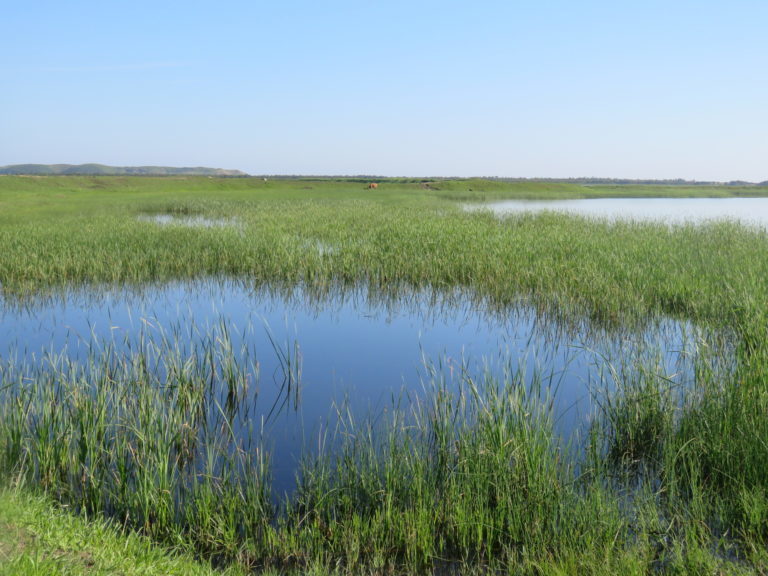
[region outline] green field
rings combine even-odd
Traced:
[[[383,180],[375,191],[363,180],[145,177],[0,177],[0,283],[7,305],[23,304],[71,289],[161,283],[177,279],[234,278],[259,286],[301,286],[320,292],[360,286],[396,297],[416,288],[466,292],[502,313],[522,303],[567,326],[584,322],[612,333],[637,329],[666,316],[732,334],[733,348],[702,350],[695,389],[673,389],[648,366],[616,376],[615,385],[581,450],[563,445],[554,432],[552,407],[540,396],[526,393],[520,374],[463,380],[459,390],[448,390],[437,373],[426,385],[423,404],[396,403],[369,420],[345,420],[338,454],[307,457],[298,494],[274,506],[268,493],[269,455],[232,451],[222,436],[216,475],[190,476],[184,468],[182,432],[214,401],[206,394],[211,365],[179,355],[173,341],[148,341],[116,361],[111,355],[94,355],[86,365],[20,366],[4,359],[0,389],[0,460],[5,478],[91,516],[105,514],[164,545],[224,566],[277,570],[356,573],[500,570],[528,574],[766,573],[768,559],[768,233],[729,223],[671,227],[648,223],[610,223],[549,213],[502,218],[462,211],[459,202],[520,198],[768,196],[768,188],[696,186],[586,186],[569,183],[462,180]],[[229,369],[222,378],[235,389],[243,367],[212,343],[209,357]],[[161,382],[145,369],[149,357],[173,368]],[[161,225],[145,217],[161,214],[178,215],[178,223]],[[215,226],[189,226],[183,218],[210,218]],[[723,362],[735,365],[727,374],[715,368]]]

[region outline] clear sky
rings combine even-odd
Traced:
[[[97,162],[114,165],[206,166],[239,169],[255,174],[352,174],[450,176],[683,178],[701,180],[768,180],[768,0],[569,1],[565,0],[391,0],[155,1],[138,0],[0,0],[0,164]]]

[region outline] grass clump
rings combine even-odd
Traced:
[[[122,574],[126,576],[138,575],[145,576],[158,575],[240,576],[246,573],[233,566],[225,570],[217,570],[186,555],[170,552],[153,544],[146,538],[122,530],[115,524],[95,516],[87,520],[60,508],[48,498],[41,496],[32,496],[28,491],[4,488],[0,492],[0,574],[18,576],[82,575],[87,576]]]
[[[765,416],[768,405],[768,392],[765,385],[768,380],[764,355],[760,354],[739,367],[732,382],[710,383],[696,398],[685,407],[675,434],[671,436],[670,451],[674,450],[677,458],[668,465],[670,472],[670,492],[686,501],[697,497],[709,525],[716,534],[733,534],[741,545],[740,554],[755,561],[766,562],[764,543],[768,541],[768,451],[768,427]]]
[[[599,428],[604,436],[604,445],[601,451],[613,469],[641,473],[651,473],[659,468],[662,462],[666,442],[673,430],[676,407],[679,397],[678,390],[680,383],[664,377],[658,365],[642,366],[622,366],[620,374],[611,370],[610,390],[603,389],[595,400],[600,407],[599,414],[601,421]]]
[[[331,454],[304,464],[296,506],[290,514],[302,521],[296,523],[299,539],[314,533],[324,534],[316,553],[336,553],[352,568],[359,565],[402,564],[413,570],[426,570],[437,562],[478,564],[511,561],[527,554],[538,557],[548,551],[543,548],[557,549],[564,533],[558,530],[557,519],[569,496],[570,475],[564,460],[559,459],[559,449],[545,405],[529,393],[519,374],[499,382],[488,376],[478,383],[467,377],[456,387],[439,380],[431,380],[426,398],[402,408],[396,400],[384,421],[356,423],[349,413],[342,413],[337,432],[341,446]]]
[[[134,341],[122,343],[118,354],[115,343],[96,343],[84,361],[75,361],[63,356],[49,356],[39,366],[18,366],[12,361],[3,367],[0,397],[0,433],[4,470],[18,484],[39,488],[77,512],[106,515],[157,540],[173,544],[187,540],[193,550],[205,552],[209,557],[236,558],[243,537],[262,537],[271,517],[271,503],[268,459],[259,443],[258,431],[239,434],[254,399],[247,350],[239,352],[236,362],[226,331],[215,331],[195,344],[190,335],[154,333],[148,329]]]

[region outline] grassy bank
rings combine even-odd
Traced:
[[[121,574],[125,576],[141,575],[146,576],[194,575],[198,576],[236,576],[244,573],[234,568],[220,571],[214,570],[188,556],[173,555],[134,533],[126,533],[111,523],[98,519],[87,520],[60,509],[46,497],[32,496],[27,491],[3,489],[0,493],[0,574],[10,576],[52,576],[56,575],[89,576]]]
[[[212,334],[201,349],[191,349],[181,333],[118,350],[106,346],[80,364],[55,354],[41,362],[6,362],[0,387],[0,456],[7,479],[41,490],[78,513],[107,515],[153,539],[224,565],[258,569],[356,573],[502,570],[521,573],[764,573],[768,560],[768,426],[764,420],[768,404],[768,234],[730,223],[670,228],[657,224],[607,223],[550,214],[504,218],[461,211],[455,201],[495,198],[617,195],[616,189],[568,184],[391,181],[370,192],[363,182],[124,178],[0,178],[0,281],[5,299],[18,303],[75,286],[124,285],[203,277],[236,277],[257,285],[303,285],[318,290],[360,285],[395,295],[402,289],[462,290],[502,311],[522,301],[551,319],[631,330],[662,314],[736,333],[736,358],[702,348],[693,386],[682,390],[661,377],[657,365],[641,365],[611,372],[588,438],[577,448],[555,434],[547,381],[509,371],[503,378],[462,376],[449,383],[438,370],[424,383],[424,395],[394,399],[384,412],[362,417],[340,407],[330,432],[304,457],[296,494],[284,498],[270,492],[270,453],[258,429],[248,428],[247,366],[251,360],[233,354],[222,334]],[[688,188],[621,188],[621,195],[687,195]],[[757,194],[761,189],[710,188],[710,195]],[[138,216],[170,213],[182,219],[165,225]],[[208,225],[190,225],[186,217],[210,218]],[[728,374],[715,368],[724,362],[736,366]]]

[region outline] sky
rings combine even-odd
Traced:
[[[582,177],[765,181],[768,175],[768,0],[647,0],[643,1],[511,0],[282,0],[276,1],[0,0],[0,164],[93,162],[121,166],[154,165],[220,167],[260,174],[423,176]]]

